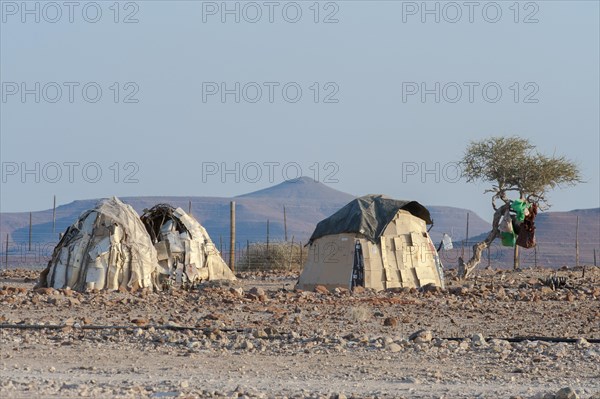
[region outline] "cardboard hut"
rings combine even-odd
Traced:
[[[297,287],[306,290],[314,289],[315,285],[323,285],[329,288],[342,287],[350,289],[357,286],[381,290],[398,287],[421,287],[428,284],[444,287],[442,267],[435,247],[428,233],[427,226],[433,224],[428,210],[416,201],[404,201],[391,199],[380,195],[368,195],[352,201],[328,218],[318,223],[308,243],[309,248],[307,262],[300,276]]]

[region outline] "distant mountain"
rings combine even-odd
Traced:
[[[312,232],[316,223],[333,213],[354,198],[354,196],[331,188],[322,183],[304,177],[299,179],[284,182],[262,190],[232,198],[210,197],[121,197],[123,201],[131,205],[139,214],[158,203],[168,203],[182,208],[187,211],[191,202],[191,212],[208,231],[215,243],[219,245],[222,237],[225,246],[229,236],[230,201],[236,201],[236,219],[237,241],[245,247],[246,242],[266,241],[267,221],[269,221],[269,237],[271,241],[283,240],[285,235],[283,217],[283,209],[285,205],[286,213],[288,240],[294,238],[296,242],[305,242]],[[59,233],[63,231],[77,219],[82,212],[94,207],[98,200],[79,200],[57,207],[56,214],[56,233],[52,233],[52,209],[32,213],[32,242],[37,243],[55,243]],[[29,230],[29,213],[0,213],[0,231],[3,243],[7,233],[11,243],[23,244],[28,242]]]
[[[238,245],[243,248],[247,242],[265,242],[267,233],[267,221],[269,221],[269,240],[274,241],[284,240],[283,207],[286,209],[288,240],[305,243],[319,221],[331,215],[355,197],[307,177],[303,177],[275,185],[271,187],[232,198],[214,197],[174,197],[170,196],[138,197],[122,197],[123,201],[133,206],[138,213],[159,203],[167,203],[188,210],[191,201],[191,212],[208,231],[215,243],[227,249],[229,238],[229,223],[230,201],[236,201],[236,225]],[[574,230],[575,216],[580,214],[580,238],[582,259],[588,259],[591,248],[599,246],[600,209],[541,213],[537,219],[540,261],[548,265],[572,264],[574,259]],[[443,233],[451,234],[456,249],[440,254],[445,264],[455,265],[462,250],[462,241],[466,234],[466,218],[469,213],[469,243],[466,250],[468,254],[473,241],[480,239],[491,228],[490,224],[470,210],[443,206],[428,206],[434,223],[430,233],[437,246]],[[34,248],[50,252],[58,240],[58,234],[74,223],[82,212],[94,207],[98,199],[78,200],[56,207],[56,232],[52,233],[52,209],[32,213],[32,240]],[[5,251],[5,240],[8,233],[10,254],[20,251],[26,254],[29,234],[29,212],[17,213],[0,213],[1,254]],[[512,263],[511,251],[494,249],[495,263]],[[416,199],[408,197],[399,199]]]
[[[268,198],[289,199],[296,202],[307,200],[318,200],[324,202],[348,202],[355,198],[353,195],[336,190],[328,186],[309,177],[301,177],[297,179],[285,181],[277,185],[236,197],[237,198]]]

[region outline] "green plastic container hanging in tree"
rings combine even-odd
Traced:
[[[509,209],[506,210],[499,224],[498,228],[500,232],[500,236],[501,240],[503,246],[507,246],[514,247],[516,240],[516,236],[513,229],[512,220]]]
[[[510,204],[510,208],[515,212],[517,221],[522,222],[525,218],[525,212],[531,205],[526,202],[526,201],[519,199],[520,200],[511,201]]]
[[[502,232],[500,233],[502,245],[505,246],[510,247],[514,247],[516,242],[516,235],[512,232]]]

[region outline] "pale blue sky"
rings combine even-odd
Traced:
[[[211,14],[222,2],[180,1],[120,2],[119,23],[114,23],[113,1],[98,2],[103,13],[98,23],[87,23],[82,15],[83,1],[73,12],[74,23],[69,23],[67,7],[56,24],[43,20],[54,18],[55,9],[40,9],[40,24],[19,9],[21,2],[2,2],[0,69],[3,84],[0,119],[3,178],[0,196],[2,212],[38,210],[51,207],[53,193],[61,204],[84,198],[139,195],[234,196],[282,182],[282,165],[296,163],[305,175],[314,176],[314,164],[318,161],[321,181],[334,168],[324,166],[330,161],[339,167],[331,187],[354,194],[379,193],[429,204],[468,207],[489,220],[489,197],[482,194],[485,187],[456,182],[446,164],[457,160],[470,140],[495,135],[520,135],[530,139],[544,152],[562,154],[579,162],[587,184],[550,193],[553,210],[600,207],[599,42],[599,3],[595,1],[546,1],[522,3],[516,24],[514,2],[496,2],[503,13],[496,24],[485,21],[495,17],[496,7],[480,1],[469,23],[468,7],[461,6],[462,18],[456,23],[446,22],[457,12],[446,2],[428,2],[429,7],[440,7],[440,24],[430,15],[421,23],[420,2],[368,1],[320,2],[319,23],[314,23],[314,2],[297,2],[303,14],[298,23],[287,23],[281,11],[286,6],[288,19],[294,17],[295,5],[278,1],[270,24],[267,7],[257,1],[264,15],[256,24],[244,21],[256,14],[249,7],[236,24],[231,16],[222,24],[219,12]],[[263,87],[263,97],[256,104],[228,95],[224,104],[216,94],[203,102],[203,81],[228,84],[256,82]],[[267,166],[256,183],[251,165],[237,183],[234,176],[202,176],[203,162],[233,164],[279,162],[273,183],[267,178]],[[454,84],[447,86],[437,104],[432,93],[422,102],[419,95],[402,95],[412,82],[432,87],[456,81],[464,90],[457,103],[446,101],[456,95]],[[403,167],[440,165],[440,182],[434,174],[401,176]],[[81,96],[81,86],[94,81],[103,89],[98,103],[88,103]],[[30,89],[39,81],[42,99],[36,104],[32,93],[22,101],[19,93],[9,94],[24,81]],[[63,86],[63,97],[56,103],[49,103],[41,92],[49,81]],[[303,90],[297,103],[286,103],[280,88],[293,81]],[[497,103],[486,102],[481,88],[492,81],[503,91]],[[34,168],[40,162],[39,184],[34,173],[22,178],[14,166]],[[87,178],[93,180],[98,165],[103,176],[96,184],[84,181],[82,165],[91,164]],[[73,103],[69,103],[66,82],[78,82]],[[278,82],[272,104],[264,82]],[[136,103],[123,103],[124,96],[137,88]],[[473,101],[469,102],[466,82],[476,82]],[[68,162],[78,162],[72,182],[68,179]],[[323,103],[324,97],[336,90],[337,103]],[[139,183],[123,183],[128,172],[134,172]],[[56,169],[52,161],[61,166],[62,177],[52,184]],[[322,23],[325,16],[332,13],[339,23]],[[121,23],[130,12],[139,23]],[[119,82],[119,103],[114,101],[114,83]],[[524,103],[526,96],[534,92],[537,103]],[[319,103],[314,103],[315,82],[319,82]],[[114,182],[114,163],[119,162],[120,174]],[[51,84],[45,94],[48,99],[56,94]],[[255,88],[248,86],[247,98],[255,96]],[[515,104],[515,82],[519,82],[519,96]],[[538,23],[522,23],[528,15]],[[295,168],[290,167],[288,177],[295,177]],[[88,18],[96,10],[88,7]]]

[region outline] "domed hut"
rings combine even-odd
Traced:
[[[168,204],[159,204],[144,212],[141,219],[157,252],[159,268],[159,280],[173,284],[188,284],[201,281],[212,280],[235,280],[235,276],[222,258],[219,252],[206,231],[195,218],[189,215],[180,208],[175,208]]]
[[[317,284],[330,288],[340,287],[350,289],[358,286],[380,290],[401,287],[419,287],[430,284],[444,288],[443,272],[439,258],[426,226],[432,224],[429,211],[422,205],[415,201],[394,200],[380,195],[368,195],[353,200],[331,216],[318,223],[309,241],[307,262],[299,278],[297,287],[301,289],[314,289]]]
[[[156,288],[158,265],[156,251],[136,211],[129,205],[114,197],[99,201],[95,208],[84,212],[75,223],[68,228],[56,246],[47,267],[40,275],[39,286],[59,289],[68,287],[74,290],[81,291],[93,289],[106,290],[150,288]]]

